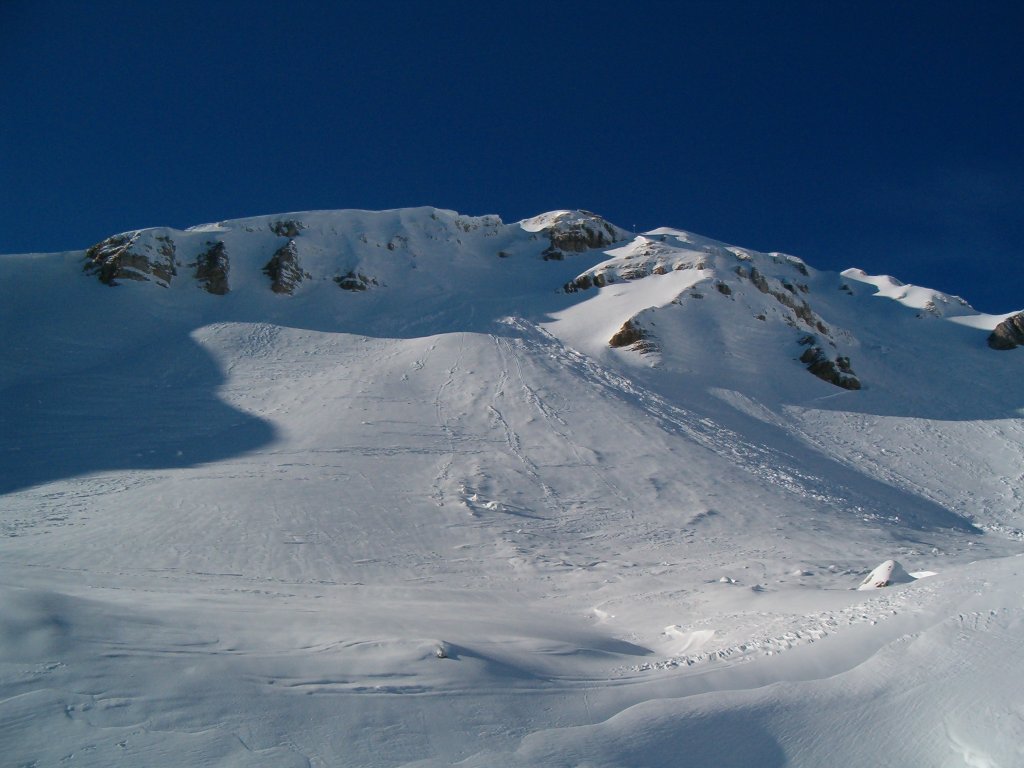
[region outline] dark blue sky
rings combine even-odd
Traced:
[[[759,250],[786,250],[825,270],[855,266],[963,295],[981,310],[1024,309],[1024,5],[1018,2],[960,3],[690,2],[642,3],[523,2],[501,5],[452,2],[60,2],[0,0],[0,253],[83,248],[116,231],[158,225],[181,227],[225,218],[315,208],[387,208],[427,204],[515,220],[554,208],[583,207],[628,227],[676,226]]]

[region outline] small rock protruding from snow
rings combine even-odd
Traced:
[[[1013,349],[1024,344],[1024,311],[1006,319],[997,325],[988,338],[987,343],[990,348],[1000,350]]]
[[[887,560],[875,568],[864,580],[857,590],[869,590],[887,587],[895,584],[908,583],[914,581],[914,577],[909,574],[897,560]]]
[[[807,334],[802,337],[798,343],[806,348],[798,359],[807,366],[807,370],[822,380],[848,390],[861,390],[861,383],[852,368],[849,357],[839,355],[831,358],[824,348],[823,344],[813,335]]]
[[[645,339],[647,335],[645,331],[636,320],[631,318],[625,322],[621,328],[612,336],[608,343],[612,348],[619,348],[636,344]]]

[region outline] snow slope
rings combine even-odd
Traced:
[[[558,211],[518,223],[424,209],[296,213],[126,234],[121,262],[83,272],[84,252],[0,257],[0,313],[7,343],[0,373],[0,737],[13,765],[823,765],[839,756],[849,765],[1016,765],[1024,743],[1013,669],[1021,668],[1024,357],[988,349],[984,338],[1003,317],[980,315],[959,299],[854,272],[821,273],[793,256],[753,252],[670,228],[635,236],[587,212]],[[866,593],[855,590],[874,565],[889,559],[937,576]],[[213,247],[227,254],[226,295],[209,294],[195,274]],[[288,244],[297,279],[275,294],[268,264]],[[848,386],[838,386],[807,371],[812,356]],[[608,343],[625,327],[634,334],[616,347]]]

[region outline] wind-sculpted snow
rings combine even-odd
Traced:
[[[862,274],[820,272],[793,256],[749,251],[668,227],[635,236],[586,211],[557,211],[516,223],[423,207],[391,211],[302,212],[114,236],[89,252],[0,257],[0,317],[6,334],[0,377],[0,740],[10,765],[281,766],[1016,765],[1024,762],[1015,670],[1024,664],[1020,601],[1024,539],[1024,356],[990,350],[985,339],[1001,316],[980,315],[955,298]],[[808,335],[827,360],[847,359],[864,388],[847,391],[809,374],[801,360]],[[855,588],[885,560],[899,563],[915,580],[862,592]],[[608,344],[626,324],[643,332],[644,349]]]

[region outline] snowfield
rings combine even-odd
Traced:
[[[981,315],[961,299],[853,270],[820,273],[793,256],[756,253],[668,227],[635,236],[585,212],[557,211],[518,223],[425,209],[305,212],[127,234],[128,249],[103,272],[84,270],[85,252],[0,256],[0,309],[6,345],[0,366],[0,731],[5,764],[16,766],[867,766],[1024,766],[1024,350],[989,350],[986,334],[1008,315]],[[227,293],[213,296],[193,275],[217,242],[227,256]],[[271,291],[271,261],[287,242],[296,261],[286,290]],[[850,389],[811,375],[814,361]]]

